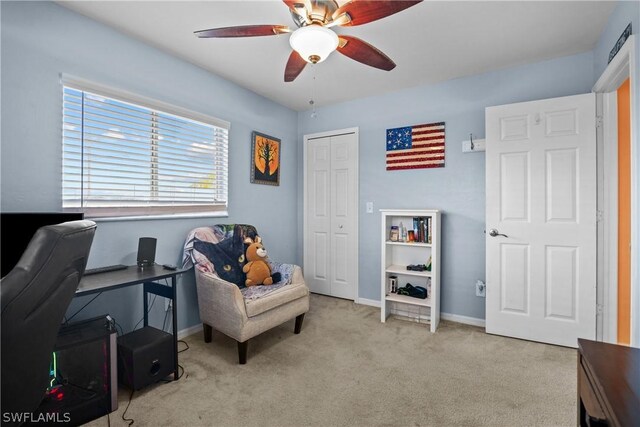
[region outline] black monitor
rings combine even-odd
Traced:
[[[40,212],[42,213],[22,213],[12,212],[10,213],[0,213],[0,277],[6,276],[13,268],[17,263],[25,250],[36,231],[43,226],[57,224],[64,222],[84,219],[84,213]]]

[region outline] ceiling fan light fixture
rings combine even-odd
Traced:
[[[322,62],[338,47],[339,41],[337,34],[331,30],[316,24],[311,24],[298,29],[290,36],[290,44],[293,49],[298,52],[305,61],[312,63],[317,63]]]

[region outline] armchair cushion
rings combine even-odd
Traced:
[[[282,286],[255,299],[251,299],[244,297],[244,301],[247,317],[251,318],[272,309],[283,305],[294,300],[308,296],[309,291],[304,282],[300,268],[296,267],[294,271],[295,278],[290,285]],[[270,288],[277,285],[272,285],[265,288]]]
[[[241,292],[244,298],[250,300],[255,300],[273,292],[281,288],[282,287],[291,283],[294,270],[296,266],[292,264],[286,264],[271,262],[269,262],[273,273],[280,273],[281,280],[271,285],[263,286],[253,286],[242,288]]]

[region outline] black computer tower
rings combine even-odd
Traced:
[[[49,374],[50,380],[44,399],[36,412],[34,420],[50,420],[51,414],[57,414],[67,425],[80,425],[114,411],[118,408],[117,395],[116,340],[116,331],[112,321],[107,315],[65,325],[60,329],[52,357]]]
[[[175,371],[175,347],[173,335],[152,327],[148,326],[124,335],[118,338],[118,367],[120,383],[130,388],[137,390],[163,379]]]

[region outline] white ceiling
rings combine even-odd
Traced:
[[[426,1],[395,15],[365,25],[348,28],[337,28],[336,33],[357,36],[377,47],[394,60],[398,66],[389,73],[363,65],[335,52],[321,64],[307,67],[293,83],[283,82],[284,68],[291,50],[287,34],[277,36],[227,39],[198,39],[192,33],[197,30],[237,25],[260,24],[280,24],[295,28],[287,7],[280,0],[246,1],[228,1],[60,1],[62,5],[113,27],[160,49],[197,65],[279,103],[298,111],[308,109],[311,97],[320,106],[503,68],[586,51],[594,47],[616,2],[608,1]]]

